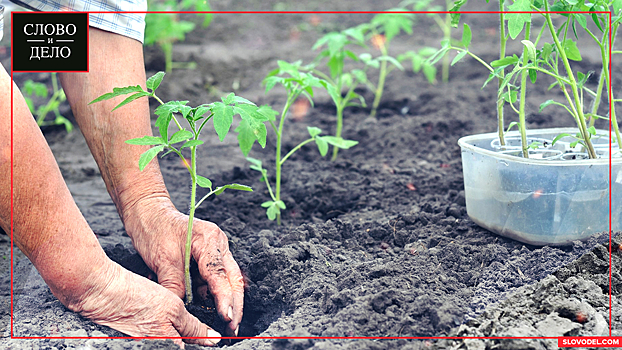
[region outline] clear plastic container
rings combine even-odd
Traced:
[[[530,153],[530,158],[522,158],[519,132],[511,132],[506,135],[507,146],[500,147],[497,133],[474,135],[461,138],[458,142],[461,148],[466,201],[468,214],[475,223],[497,234],[535,245],[558,245],[586,239],[596,233],[608,231],[610,215],[609,204],[609,143],[608,132],[599,130],[593,140],[599,159],[589,159],[580,146],[572,148],[573,137],[563,137],[552,147],[552,140],[561,133],[576,134],[577,128],[556,128],[527,131],[528,143],[539,142],[541,146]],[[622,156],[615,145],[611,165],[612,204],[611,219],[613,231],[622,230]]]

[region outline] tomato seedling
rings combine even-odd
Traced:
[[[117,105],[114,110],[142,97],[152,97],[160,103],[155,112],[158,117],[155,124],[159,132],[159,136],[147,135],[143,137],[127,140],[126,143],[133,145],[145,145],[152,146],[141,155],[138,164],[141,171],[161,152],[166,151],[161,157],[173,152],[178,155],[186,166],[192,181],[185,253],[185,270],[186,304],[192,303],[192,290],[190,276],[191,247],[193,222],[196,208],[205,200],[212,195],[220,195],[227,189],[247,191],[253,191],[250,187],[239,184],[228,184],[217,187],[213,187],[212,181],[205,177],[197,174],[197,147],[205,144],[199,137],[208,121],[212,120],[215,131],[222,142],[230,129],[235,115],[240,115],[244,121],[256,126],[264,118],[258,107],[248,100],[231,93],[217,102],[192,107],[187,105],[188,101],[174,101],[164,102],[154,93],[160,85],[165,73],[160,71],[146,81],[147,92],[140,85],[114,88],[113,92],[105,94],[90,102],[90,104],[129,94],[130,96]],[[210,191],[198,201],[196,201],[197,185]],[[256,139],[265,146],[265,133],[262,141],[261,136],[253,131],[248,137]],[[186,148],[190,149],[191,158],[189,163],[181,151]],[[172,121],[179,130],[170,135],[168,129]],[[189,129],[182,127],[178,119],[178,115],[187,122]]]
[[[66,101],[66,96],[63,89],[59,86],[57,78],[57,73],[51,73],[52,89],[52,93],[48,100],[49,92],[47,85],[31,80],[26,80],[21,90],[24,94],[24,98],[31,112],[34,116],[38,126],[60,125],[64,125],[67,132],[70,133],[73,129],[72,123],[60,113],[59,108],[60,104]],[[46,103],[36,107],[33,99],[35,97],[47,99]],[[46,120],[47,116],[50,112],[54,114],[54,120]]]
[[[286,210],[286,205],[281,199],[281,189],[282,167],[286,160],[290,158],[297,150],[309,143],[315,142],[321,155],[326,156],[329,144],[337,148],[347,149],[357,144],[357,141],[345,140],[340,137],[330,136],[320,136],[322,130],[316,127],[307,127],[310,137],[300,143],[283,156],[282,143],[285,129],[284,125],[290,108],[300,95],[305,96],[313,106],[313,88],[327,88],[331,85],[325,81],[314,76],[310,73],[301,71],[300,62],[289,63],[284,61],[278,61],[278,68],[269,73],[263,82],[266,87],[266,94],[278,84],[283,86],[287,92],[287,99],[278,120],[277,119],[278,112],[267,106],[263,106],[258,110],[267,119],[257,124],[255,130],[263,136],[264,147],[266,131],[265,122],[271,126],[276,135],[276,150],[275,165],[276,179],[274,192],[267,175],[267,170],[263,168],[261,161],[253,158],[247,158],[251,164],[251,169],[260,172],[269,192],[271,200],[263,203],[262,207],[266,208],[266,214],[270,220],[277,220],[277,224],[281,225],[281,210]],[[248,130],[251,125],[243,122],[236,130],[240,141],[240,146],[243,152],[247,156],[255,140],[248,136],[253,132]]]
[[[167,0],[163,2],[158,2],[151,0],[148,3],[149,12],[145,15],[145,29],[144,44],[148,46],[156,44],[161,48],[165,56],[165,73],[169,73],[175,68],[193,69],[197,66],[195,62],[173,62],[172,57],[172,49],[174,42],[185,41],[185,35],[194,30],[196,25],[195,23],[188,21],[180,20],[178,14],[173,14],[167,13],[159,14],[156,12],[187,10],[192,9],[203,12],[211,10],[208,0]],[[203,17],[202,27],[207,27],[211,22],[212,18],[212,14],[208,13],[198,14]]]

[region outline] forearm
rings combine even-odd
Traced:
[[[53,292],[64,304],[71,307],[71,301],[91,288],[85,281],[92,281],[92,276],[109,262],[93,233],[74,202],[66,186],[53,156],[40,130],[29,111],[19,90],[14,85],[13,112],[13,233],[15,244],[29,257]],[[3,117],[0,129],[0,197],[0,225],[8,234],[11,224],[11,193],[10,189],[11,167],[11,129],[10,78],[3,68],[0,68],[0,113]]]
[[[153,162],[141,172],[137,166],[141,154],[150,146],[138,146],[125,144],[126,140],[147,135],[152,135],[147,98],[142,98],[112,112],[113,109],[124,97],[88,105],[89,102],[105,93],[111,92],[113,88],[139,84],[145,88],[145,79],[144,62],[141,43],[126,37],[91,28],[90,35],[89,73],[67,73],[60,76],[63,87],[80,128],[97,163],[108,190],[123,221],[130,212],[141,206],[141,202],[147,201],[154,198],[171,204],[157,162]]]

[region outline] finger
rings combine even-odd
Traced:
[[[221,335],[213,329],[202,323],[195,317],[186,311],[182,305],[178,313],[178,317],[173,321],[173,325],[182,337],[199,337],[203,339],[186,339],[186,342],[198,344],[204,346],[216,346],[220,341]]]
[[[229,251],[223,256],[223,262],[231,288],[233,301],[232,305],[233,311],[232,319],[227,327],[227,333],[232,336],[238,336],[240,323],[243,315],[244,295],[244,280],[238,265]]]
[[[185,346],[183,342],[179,333],[172,327],[170,327],[167,331],[162,334],[163,337],[169,338],[177,345],[182,349],[185,349]]]
[[[185,295],[184,273],[184,269],[174,265],[170,264],[166,264],[161,266],[157,272],[158,278],[158,283],[172,292],[180,298],[183,299]]]
[[[210,291],[215,300],[217,310],[221,318],[226,322],[230,322],[233,317],[233,296],[231,287],[223,261],[223,256],[220,250],[216,249],[216,252],[207,252],[200,257],[198,265],[200,274],[207,283]]]

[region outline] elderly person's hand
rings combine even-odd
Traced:
[[[201,322],[195,317],[186,311],[182,300],[165,288],[143,277],[131,273],[112,261],[108,260],[97,275],[92,275],[89,281],[90,288],[85,292],[69,298],[61,293],[56,293],[59,298],[70,309],[99,324],[108,326],[131,336],[140,337],[168,337],[172,338],[187,337],[209,337],[213,339],[185,339],[189,343],[195,343],[206,346],[213,346],[219,342],[220,334]],[[183,348],[183,343],[181,339],[173,339],[174,342]]]
[[[158,275],[158,282],[181,298],[185,296],[184,269],[185,243],[187,236],[188,217],[175,209],[168,198],[149,198],[139,202],[129,211],[133,214],[126,215],[124,221],[126,229],[132,238],[133,244],[146,263]],[[193,226],[192,255],[198,265],[203,282],[207,287],[215,300],[218,313],[223,320],[228,323],[227,332],[229,336],[237,336],[242,315],[244,291],[244,282],[239,268],[229,250],[227,237],[215,224],[195,218]]]

